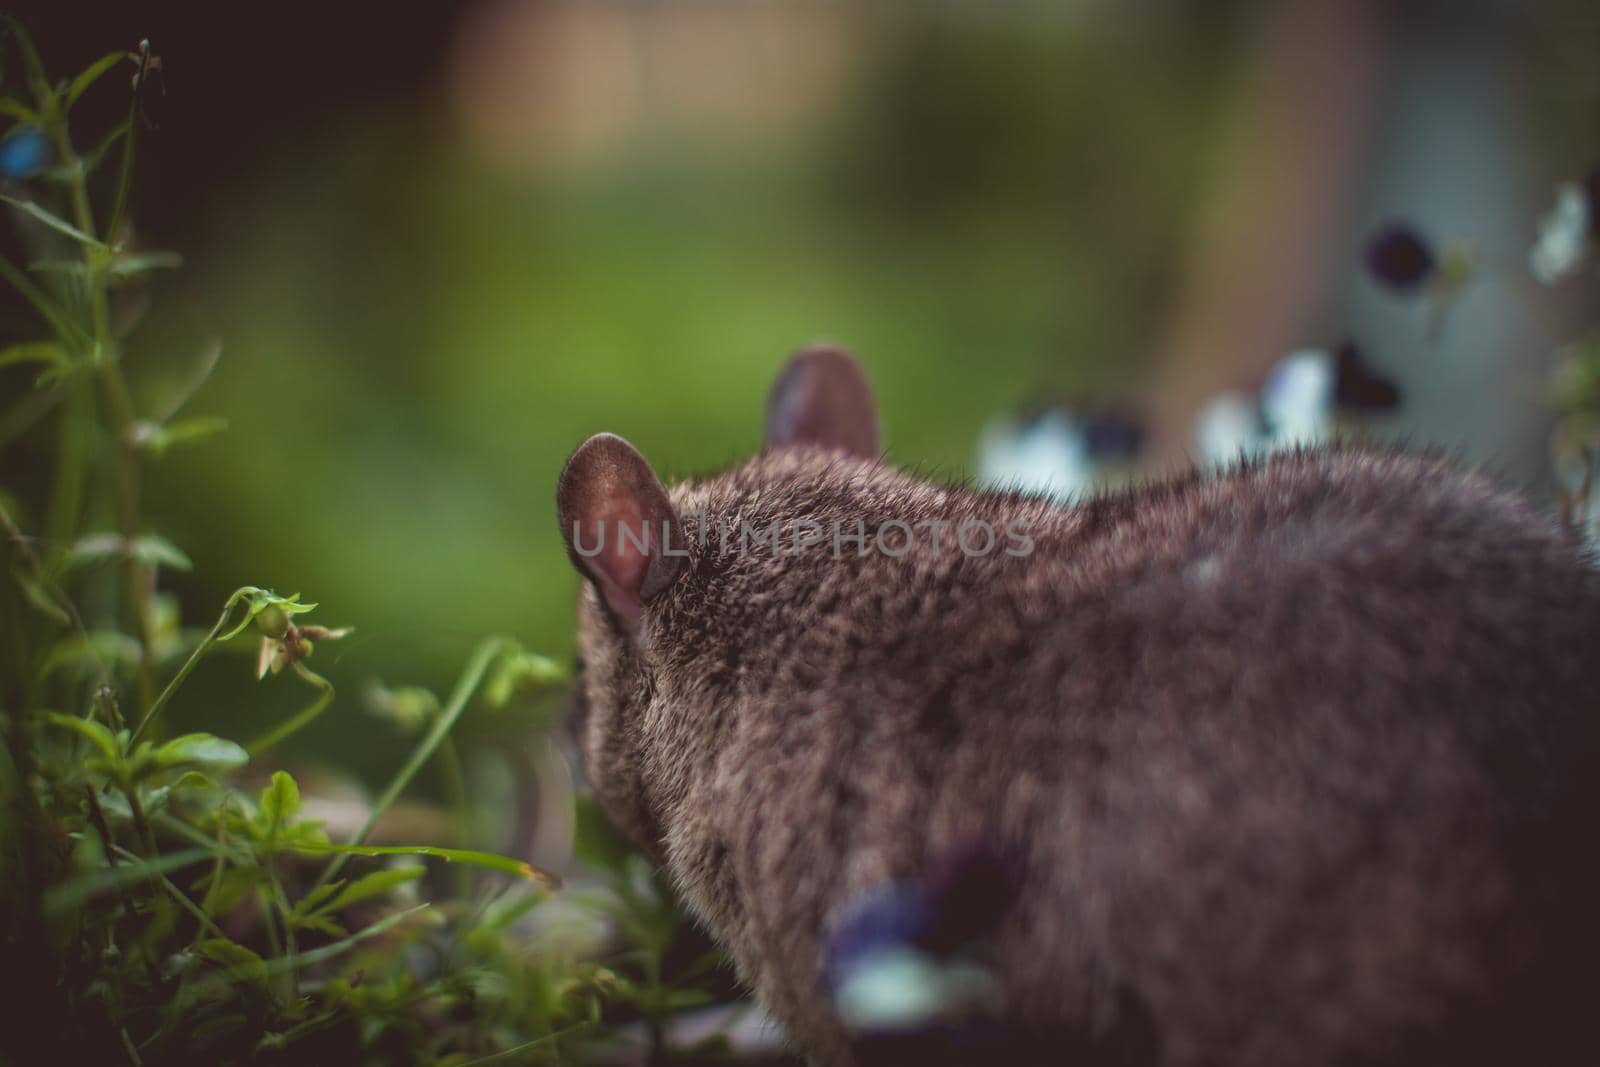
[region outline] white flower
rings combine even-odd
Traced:
[[[1222,467],[1242,457],[1324,440],[1332,427],[1335,393],[1335,360],[1331,354],[1318,348],[1292,352],[1273,367],[1262,390],[1259,405],[1249,395],[1228,392],[1212,400],[1199,414],[1195,428],[1196,442],[1204,462]]]
[[[1009,420],[993,421],[983,432],[979,445],[980,478],[989,485],[1020,489],[1066,501],[1093,489],[1096,469],[1081,427],[1063,412],[1052,411],[1030,423],[1019,425]]]
[[[1581,265],[1588,251],[1590,226],[1592,222],[1589,202],[1583,190],[1577,184],[1569,182],[1560,186],[1555,207],[1540,223],[1538,239],[1529,254],[1530,270],[1545,285],[1553,285],[1572,275]]]
[[[898,946],[876,951],[853,967],[834,995],[841,1019],[854,1031],[910,1030],[929,1025],[943,1017],[958,1016],[974,1003],[990,997],[994,991],[993,980],[980,968],[959,962],[943,962],[917,950]]]
[[[1244,455],[1252,455],[1264,445],[1257,407],[1248,397],[1237,393],[1226,393],[1214,399],[1205,407],[1197,418],[1195,432],[1197,447],[1205,463],[1223,467]]]
[[[1262,393],[1262,412],[1273,446],[1280,447],[1317,443],[1327,436],[1332,420],[1335,381],[1333,360],[1327,351],[1307,349],[1292,353],[1279,362],[1270,373]]]

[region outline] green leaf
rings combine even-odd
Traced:
[[[179,253],[171,251],[153,251],[141,253],[122,253],[114,257],[106,268],[106,273],[113,278],[123,278],[135,276],[160,269],[177,269],[183,265],[183,258]]]
[[[226,429],[228,425],[227,418],[212,416],[201,416],[175,421],[164,426],[150,421],[142,421],[135,424],[133,431],[135,443],[158,458],[174,445],[191,443],[202,440]]]
[[[69,315],[29,277],[4,257],[0,255],[0,278],[17,290],[59,334],[81,340],[87,348],[93,341],[75,319]]]
[[[19,123],[36,125],[40,122],[36,113],[15,99],[10,97],[0,98],[0,115],[10,116],[16,119]]]
[[[186,764],[225,769],[229,769],[244,765],[248,760],[248,755],[242,747],[235,743],[207,733],[199,732],[181,736],[160,746],[154,753],[154,760],[162,770]]]
[[[155,789],[149,790],[144,797],[143,804],[146,814],[164,809],[170,800],[171,790],[167,785]]]
[[[189,770],[182,774],[176,781],[172,783],[170,788],[177,789],[218,789],[218,783],[202,772],[194,770]]]
[[[119,253],[104,261],[100,269],[105,276],[118,282],[160,269],[176,269],[182,266],[183,260],[179,253],[167,251],[154,251],[142,253]],[[46,258],[32,261],[27,266],[28,272],[37,273],[61,274],[79,278],[89,276],[89,266],[81,259]]]
[[[293,920],[294,925],[299,928],[325,934],[334,937],[340,937],[346,934],[347,930],[327,915],[317,914]]]
[[[63,107],[69,110],[76,100],[103,75],[125,59],[126,53],[118,51],[103,56],[77,75],[69,85],[64,96]]]
[[[514,649],[501,657],[485,684],[484,699],[489,706],[496,708],[504,707],[518,690],[547,685],[564,679],[566,673],[557,662],[544,656],[518,649]]]
[[[310,848],[318,848],[328,845],[329,839],[320,820],[298,820],[281,829],[277,842],[279,847],[296,848],[303,846]]]
[[[301,797],[295,780],[287,772],[277,771],[261,794],[257,813],[250,827],[252,835],[268,850],[287,848],[319,848],[326,845],[327,838],[319,820],[296,820],[295,816],[301,808]]]
[[[196,880],[191,887],[192,891],[206,893],[201,905],[207,914],[214,916],[231,910],[260,885],[266,884],[269,879],[268,873],[263,867],[228,867],[213,886],[212,872],[208,872]]]
[[[75,908],[93,897],[210,859],[213,851],[203,848],[198,848],[167,854],[153,860],[143,860],[98,870],[53,887],[45,895],[44,904],[47,914],[58,914]]]
[[[341,880],[316,886],[295,904],[290,914],[295,918],[303,917],[316,911],[320,905],[346,884]]]
[[[240,980],[255,982],[264,982],[267,976],[266,961],[255,952],[235,942],[220,938],[212,938],[195,943],[194,951],[202,957],[225,967],[231,976]]]
[[[171,569],[187,572],[193,570],[193,564],[189,557],[169,541],[154,534],[143,534],[134,538],[131,549],[131,555],[140,562],[153,567],[167,567]]]
[[[472,850],[452,849],[429,846],[396,846],[338,845],[330,844],[321,846],[299,845],[288,846],[294,851],[309,854],[341,854],[365,856],[420,855],[443,859],[447,862],[458,862],[493,870],[544,883],[553,887],[559,886],[561,880],[551,873],[538,870],[527,862],[497,854]]]
[[[145,803],[146,810],[153,813],[165,807],[173,793],[181,790],[200,789],[218,789],[217,783],[206,775],[198,771],[190,770],[181,775],[177,780],[165,786],[150,790]]]
[[[406,920],[428,909],[430,905],[423,903],[388,916],[366,927],[341,941],[292,956],[279,957],[269,963],[268,968],[274,972],[293,970],[314,963],[322,962],[342,954],[361,942],[379,935]]]
[[[519,889],[517,898],[509,904],[495,907],[478,929],[494,933],[500,933],[511,927],[529,912],[551,898],[547,894]]]
[[[424,866],[406,866],[376,871],[361,878],[350,884],[329,903],[318,909],[318,913],[335,913],[358,902],[386,894],[401,886],[417,879],[427,872]]]
[[[78,259],[41,259],[27,263],[27,270],[32,273],[62,274],[80,278],[87,276],[87,268],[83,261]]]
[[[46,656],[40,670],[41,677],[50,675],[66,667],[87,668],[97,670],[107,665],[133,665],[141,661],[141,648],[138,641],[127,635],[113,631],[96,631],[85,635],[75,635],[58,642]]]
[[[36,609],[61,625],[70,625],[72,620],[70,615],[63,603],[36,578],[18,568],[13,568],[13,577],[23,591],[30,604]]]
[[[124,553],[125,542],[119,534],[108,532],[83,535],[72,546],[63,567],[69,570],[79,566],[97,564],[121,558]]]
[[[49,368],[63,373],[71,369],[72,364],[67,352],[54,342],[25,342],[0,348],[0,367],[30,363],[44,364]]]
[[[280,770],[274,773],[268,786],[263,789],[259,802],[259,814],[265,826],[276,828],[290,821],[303,805],[296,781],[289,773]]]
[[[48,715],[48,721],[53,725],[72,730],[91,741],[107,760],[114,763],[121,758],[121,748],[114,734],[107,727],[94,720],[53,712]]]
[[[193,569],[192,561],[179,549],[169,541],[155,534],[143,534],[136,536],[130,544],[117,533],[101,532],[83,536],[72,546],[65,564],[66,569],[130,557],[147,566],[163,567],[186,572]]]
[[[279,956],[264,962],[267,976],[296,970],[309,965],[323,962],[348,952],[363,941],[376,937],[428,908],[429,904],[421,904],[386,917],[339,941],[294,955]],[[203,996],[207,991],[203,983],[197,983],[198,988],[192,991]]]
[[[214,338],[201,349],[198,357],[165,401],[155,409],[154,422],[169,426],[174,415],[187,404],[210,377],[219,363],[223,348],[221,340]]]
[[[703,1006],[716,1000],[713,994],[708,991],[699,989],[680,989],[671,991],[666,998],[666,1006],[675,1010],[689,1009]]]
[[[110,253],[109,247],[93,236],[84,232],[63,219],[32,201],[20,199],[0,192],[0,201],[11,205],[34,218],[49,228],[67,236],[80,243]]]

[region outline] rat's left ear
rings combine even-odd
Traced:
[[[809,445],[842,451],[861,458],[876,459],[880,456],[880,442],[874,398],[866,374],[854,357],[840,348],[816,346],[797,352],[781,372],[770,394],[766,421],[765,442],[767,448]]]
[[[558,482],[557,503],[564,541],[574,565],[594,582],[609,608],[630,629],[638,623],[643,603],[666,589],[683,569],[686,552],[681,525],[661,483],[644,457],[625,440],[613,434],[596,434],[581,445],[568,460]]]

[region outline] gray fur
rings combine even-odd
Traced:
[[[1018,889],[976,951],[1004,990],[1002,1022],[1040,1043],[1007,1061],[1282,1067],[1286,1065],[1600,1062],[1586,1013],[1592,1006],[1595,707],[1600,688],[1600,582],[1573,537],[1522,499],[1444,459],[1341,448],[1291,454],[1060,507],[1018,495],[934,484],[884,463],[806,442],[668,490],[690,544],[681,575],[645,603],[637,627],[619,624],[586,582],[579,609],[586,767],[605,812],[664,865],[690,909],[816,1063],[866,1059],[837,1020],[819,974],[824,946],[844,904],[885,881],[913,879],[975,840],[999,845],[1017,859]],[[748,522],[1023,519],[1036,544],[1032,555],[970,555],[920,539],[908,555],[747,552],[698,546],[699,514]]]

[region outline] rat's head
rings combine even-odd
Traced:
[[[598,799],[609,817],[641,846],[652,848],[660,834],[645,783],[647,763],[663,759],[660,733],[694,726],[658,704],[683,688],[672,684],[685,668],[683,636],[673,627],[717,611],[716,592],[725,586],[708,578],[714,563],[696,546],[693,508],[725,480],[760,481],[766,471],[790,471],[809,462],[876,460],[879,454],[877,419],[869,384],[859,364],[844,351],[815,347],[796,354],[780,373],[768,400],[763,455],[732,472],[665,488],[646,459],[624,439],[609,433],[591,436],[570,456],[557,484],[557,510],[568,555],[585,580],[578,607],[581,670],[577,740]],[[660,768],[656,778],[670,777],[674,768]]]

